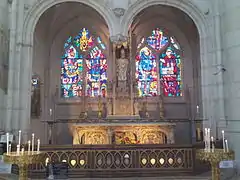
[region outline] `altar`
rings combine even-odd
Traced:
[[[92,124],[86,123],[79,123],[69,124],[69,127],[72,133],[73,139],[73,145],[82,144],[174,144],[174,130],[175,124],[171,123],[159,122],[118,122],[104,123],[96,123]]]

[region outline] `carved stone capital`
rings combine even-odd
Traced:
[[[128,43],[128,37],[126,36],[121,35],[123,34],[118,34],[110,37],[110,41],[116,45],[117,46],[122,46],[127,47]]]

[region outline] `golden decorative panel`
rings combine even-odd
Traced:
[[[165,144],[174,142],[173,130],[171,126],[165,125],[152,125],[126,124],[116,123],[116,125],[108,124],[104,125],[100,124],[89,126],[85,126],[81,124],[72,126],[71,130],[73,134],[73,144]]]

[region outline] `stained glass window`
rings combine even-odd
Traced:
[[[162,82],[162,86],[164,95],[167,96],[182,96],[181,89],[181,60],[180,55],[177,54],[174,49],[170,46],[160,55],[160,78]]]
[[[76,37],[69,37],[64,45],[65,52],[62,58],[61,65],[61,96],[65,98],[78,97],[85,95],[91,97],[100,96],[98,95],[104,96],[106,95],[107,81],[107,61],[105,56],[103,52],[106,48],[102,41],[100,37],[96,37],[96,41],[87,29],[83,28]],[[83,92],[85,88],[85,93]]]
[[[88,57],[86,61],[86,73],[87,83],[86,92],[87,96],[93,97],[96,96],[101,95],[104,97],[106,96],[107,86],[107,63],[105,55],[102,52],[98,47],[95,47],[95,48],[91,50]]]
[[[147,47],[143,47],[139,52],[136,58],[136,77],[138,85],[139,96],[153,96],[157,95],[157,68],[156,59],[155,55],[153,55],[151,50]]]
[[[182,96],[182,78],[181,74],[182,74],[181,70],[182,64],[181,65],[180,47],[174,37],[169,37],[165,35],[163,31],[159,29],[152,30],[151,36],[147,37],[146,40],[143,37],[137,47],[139,51],[136,57],[136,73],[137,85],[139,93],[139,96],[154,96],[158,94],[158,86],[160,86],[164,95],[169,97],[178,96]],[[156,66],[160,67],[159,68],[159,73],[158,75]]]

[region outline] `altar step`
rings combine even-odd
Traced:
[[[156,180],[211,180],[211,178],[210,177],[194,176],[169,176],[167,177],[136,177],[124,178],[124,180]],[[18,176],[14,175],[1,175],[0,173],[0,180],[18,180]],[[103,178],[70,178],[66,180],[80,180],[78,179],[85,180],[103,180]],[[123,180],[123,178],[104,178],[104,180]],[[31,180],[45,180],[47,179],[43,179],[35,178]]]

